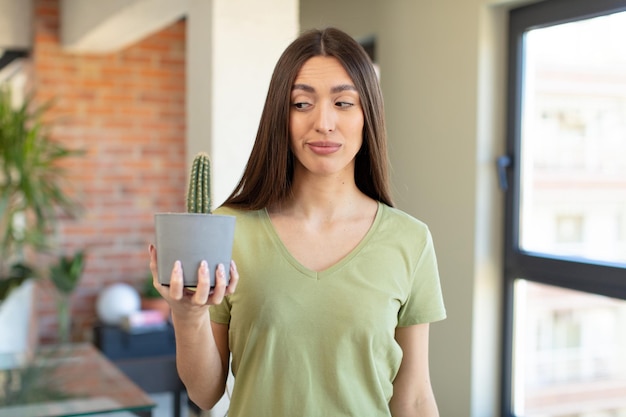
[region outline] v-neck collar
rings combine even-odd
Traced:
[[[327,268],[319,272],[310,269],[301,264],[289,251],[282,241],[272,222],[267,209],[261,211],[262,222],[275,245],[282,255],[294,268],[307,277],[314,279],[320,280],[333,274],[351,261],[371,239],[379,225],[384,212],[384,203],[378,202],[377,211],[374,220],[366,234],[357,245],[349,253],[334,264]]]

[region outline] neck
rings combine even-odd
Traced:
[[[328,220],[354,214],[360,205],[372,200],[362,193],[355,184],[353,176],[346,178],[331,177],[295,176],[292,188],[292,195],[281,203],[272,208],[272,213],[288,215],[295,215],[307,218],[323,218]]]

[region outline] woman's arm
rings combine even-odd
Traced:
[[[430,381],[428,353],[429,331],[429,323],[404,327],[400,327],[396,329],[395,337],[403,352],[403,357],[399,371],[393,384],[394,391],[389,406],[393,417],[439,417],[437,406]]]
[[[173,314],[173,322],[176,329],[176,362],[179,375],[186,388],[189,398],[201,409],[211,409],[220,399],[224,394],[229,367],[228,325],[211,322],[207,311],[205,321],[203,320],[200,328],[190,325],[184,320],[177,324],[177,320]]]
[[[230,267],[230,282],[227,287],[224,269],[219,267],[216,273],[216,286],[211,292],[209,272],[204,261],[198,271],[198,284],[194,293],[183,287],[182,270],[178,261],[173,269],[169,287],[162,286],[158,283],[156,265],[156,251],[152,245],[150,248],[151,258],[150,266],[153,274],[153,284],[170,305],[172,313],[172,320],[176,337],[176,358],[177,370],[191,400],[201,409],[210,409],[219,401],[225,390],[229,364],[228,325],[213,323],[210,319],[209,306],[221,303],[225,295],[234,293],[238,280],[238,274],[234,262]]]

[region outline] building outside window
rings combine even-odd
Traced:
[[[508,154],[512,162],[509,170],[512,186],[507,192],[507,246],[505,262],[506,295],[505,359],[503,377],[503,415],[521,417],[626,417],[626,266],[626,245],[624,220],[626,216],[626,41],[626,1],[548,0],[510,11],[510,100]]]

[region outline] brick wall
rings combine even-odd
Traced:
[[[72,299],[74,340],[88,340],[96,316],[95,303],[98,292],[111,283],[125,282],[138,287],[148,272],[148,245],[153,241],[153,213],[163,211],[182,211],[185,179],[185,24],[182,20],[126,49],[104,55],[66,53],[59,44],[59,0],[35,0],[34,5],[34,44],[29,79],[38,101],[54,99],[55,103],[49,114],[54,138],[70,146],[84,149],[86,154],[65,163],[72,191],[85,208],[78,219],[63,219],[55,235],[62,252],[71,253],[82,247],[88,253],[86,270]],[[56,316],[54,292],[46,281],[41,281],[37,300],[40,339],[43,343],[56,339]]]

